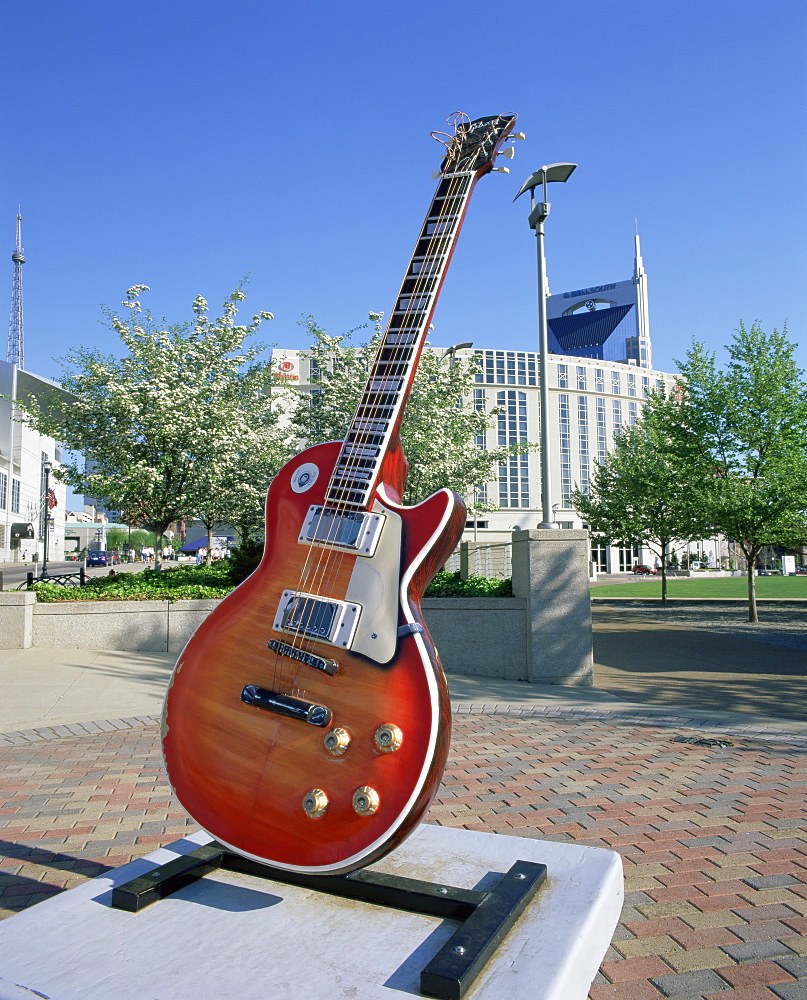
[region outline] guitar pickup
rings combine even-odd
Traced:
[[[374,554],[383,526],[385,518],[383,514],[372,512],[348,511],[326,506],[315,505],[310,507],[298,539],[299,543],[312,543],[346,549],[368,557]]]
[[[361,609],[360,605],[343,601],[323,598],[311,594],[289,590],[284,590],[273,624],[274,630],[300,636],[308,637],[343,647],[348,647],[352,641]]]
[[[315,669],[332,676],[338,672],[338,665],[336,661],[331,659],[322,657],[305,650],[297,648],[282,641],[273,639],[268,642],[268,648],[279,655],[289,657]]]

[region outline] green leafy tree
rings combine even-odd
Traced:
[[[662,602],[667,603],[667,559],[671,542],[697,537],[706,527],[702,514],[692,504],[692,486],[704,472],[690,437],[672,432],[675,427],[685,425],[681,413],[682,403],[662,389],[650,396],[638,422],[618,433],[613,449],[601,464],[596,464],[587,494],[575,488],[572,495],[572,503],[594,535],[612,543],[623,545],[642,544],[659,556],[661,566]]]
[[[270,367],[258,360],[262,345],[244,345],[271,313],[259,312],[246,326],[235,323],[239,304],[246,296],[239,286],[225,302],[220,317],[210,320],[206,301],[200,296],[194,300],[192,322],[164,327],[143,311],[138,297],[147,286],[131,287],[123,304],[127,314],[105,313],[126,351],[121,359],[79,347],[62,360],[66,372],[60,386],[74,397],[68,406],[57,393],[42,407],[33,399],[25,403],[25,418],[40,431],[61,441],[68,449],[86,455],[89,461],[70,460],[56,473],[78,491],[95,496],[109,508],[121,511],[125,523],[145,527],[157,535],[159,552],[164,532],[174,520],[194,518],[209,501],[210,479],[207,472],[220,466],[231,468],[232,440],[247,441],[259,418],[275,428],[271,410],[272,373]]]
[[[741,324],[728,348],[730,362],[724,371],[718,370],[714,354],[696,341],[680,366],[685,401],[684,420],[678,426],[681,436],[696,443],[702,460],[710,470],[699,483],[694,498],[712,528],[736,540],[747,560],[749,621],[758,622],[754,569],[763,546],[777,544],[790,547],[805,543],[807,534],[807,385],[793,358],[794,346],[787,338],[787,331],[766,334],[757,322],[748,330]]]
[[[431,350],[427,345],[421,357],[400,429],[402,447],[409,464],[404,501],[410,504],[418,502],[441,488],[448,487],[463,495],[470,511],[490,510],[493,505],[476,500],[476,486],[495,481],[497,468],[513,455],[535,450],[536,445],[526,442],[482,449],[475,442],[495,421],[498,410],[484,411],[473,406],[473,391],[478,363]],[[381,314],[370,313],[375,329],[369,342],[356,346],[350,343],[353,332],[331,338],[310,317],[303,321],[312,339],[307,351],[317,374],[317,387],[313,393],[301,396],[293,420],[300,437],[307,445],[344,438],[366,383],[369,370],[382,337]]]

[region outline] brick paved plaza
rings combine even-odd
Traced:
[[[621,922],[590,993],[591,1000],[648,1000],[662,996],[683,1000],[803,1000],[807,995],[807,845],[807,739],[770,728],[705,726],[688,717],[644,711],[606,712],[573,709],[549,713],[520,706],[511,710],[466,708],[456,715],[450,763],[428,821],[450,826],[609,848],[620,852],[625,862],[626,900]],[[180,837],[195,827],[171,798],[161,767],[156,719],[139,718],[0,737],[0,916],[5,917]],[[675,740],[682,737],[731,739],[731,747],[705,746]]]

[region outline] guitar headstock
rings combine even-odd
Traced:
[[[431,132],[432,136],[446,147],[447,153],[440,169],[440,173],[470,172],[480,176],[494,169],[493,165],[501,147],[514,127],[517,118],[515,114],[498,115],[472,120],[465,114],[457,113],[449,117],[448,124],[454,128],[453,134],[442,132]]]

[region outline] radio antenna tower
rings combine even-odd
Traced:
[[[14,269],[9,328],[7,361],[24,369],[23,303],[22,282],[22,266],[25,262],[21,244],[21,215],[18,207],[18,213],[16,217],[16,245],[12,257]]]

